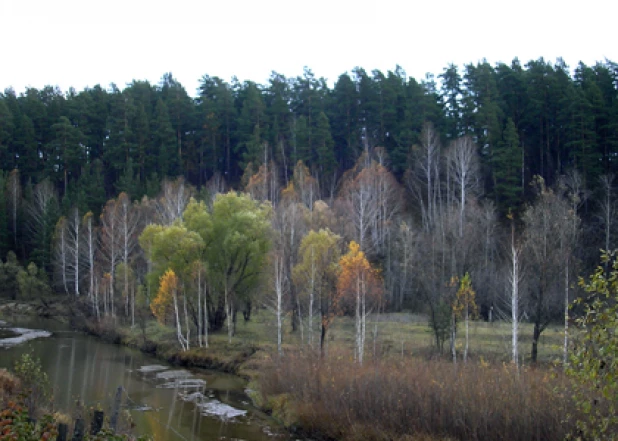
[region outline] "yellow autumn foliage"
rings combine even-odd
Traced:
[[[178,286],[178,279],[174,271],[169,268],[160,279],[159,288],[157,294],[150,305],[151,310],[160,323],[165,323],[165,320],[173,305],[173,298]]]

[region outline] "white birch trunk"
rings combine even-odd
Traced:
[[[186,330],[186,335],[185,342],[187,350],[191,349],[190,348],[190,327],[188,313],[187,306],[186,295],[183,295],[183,303],[184,315]]]
[[[467,363],[467,358],[469,346],[469,306],[468,302],[466,302],[465,309],[465,344],[463,357],[464,363]]]
[[[303,323],[301,307],[300,297],[297,293],[296,299],[297,298],[298,318],[299,322],[300,338],[300,343],[302,347],[302,345],[304,341],[304,327]]]
[[[314,249],[312,245],[311,252],[311,260],[312,264],[311,271],[311,279],[310,294],[308,314],[308,335],[309,343],[310,347],[313,347],[313,323],[314,299],[315,283],[316,273],[315,264]]]
[[[364,351],[366,336],[366,318],[367,314],[366,309],[366,285],[363,277],[361,280],[361,334],[359,350],[359,364],[363,365],[362,364],[364,359]]]
[[[207,296],[205,292],[204,294],[204,326],[203,324],[204,334],[203,339],[204,347],[208,348],[209,346],[209,326],[208,311]]]
[[[274,269],[275,273],[274,276],[276,299],[275,310],[277,325],[277,348],[279,357],[283,354],[282,349],[282,308],[284,267],[284,259],[279,256],[275,256]]]
[[[175,314],[176,328],[177,338],[180,344],[183,351],[185,351],[188,349],[185,343],[184,337],[182,333],[181,323],[179,313],[178,306],[178,302],[176,288],[173,291],[173,301]]]
[[[360,297],[360,282],[358,274],[356,279],[357,285],[356,291],[355,314],[355,361],[359,362],[359,364],[362,364],[362,359],[360,354],[361,350],[361,328],[360,305],[361,302]]]
[[[227,318],[228,344],[232,342],[233,329],[232,316],[232,309],[231,300],[229,297],[229,292],[227,284],[227,280],[224,289],[224,301]]]
[[[513,242],[511,249],[512,266],[510,278],[511,286],[511,309],[512,331],[512,360],[517,369],[519,366],[518,342],[519,308],[519,254]]]
[[[452,313],[451,318],[451,349],[453,361],[454,365],[455,364],[457,363],[456,346],[456,320],[455,315],[456,314]]]
[[[73,242],[74,264],[74,291],[75,297],[79,297],[80,266],[80,250],[81,232],[80,228],[81,224],[78,211],[76,208],[74,211],[74,215],[72,231],[73,236],[72,238]]]
[[[563,365],[566,370],[568,363],[568,353],[569,331],[569,260],[567,256],[565,271],[565,286],[564,309],[564,332],[563,355]]]
[[[198,347],[203,347],[202,338],[202,323],[203,325],[202,316],[201,290],[201,268],[198,268],[198,275],[197,290],[198,298],[197,302],[198,306],[198,314],[197,335]]]

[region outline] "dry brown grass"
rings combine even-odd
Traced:
[[[20,387],[20,383],[18,378],[11,373],[4,369],[0,369],[0,405],[4,404],[5,400],[11,397],[18,391]]]
[[[561,379],[546,369],[517,371],[510,365],[488,365],[476,363],[454,365],[447,362],[409,359],[402,363],[388,362],[366,364],[361,367],[347,356],[339,356],[331,353],[327,360],[318,361],[313,354],[286,357],[285,362],[275,363],[260,377],[262,403],[270,403],[274,412],[283,415],[289,424],[298,424],[303,429],[313,434],[318,433],[326,439],[349,440],[423,439],[496,440],[520,441],[541,440],[563,440],[572,427],[564,421],[566,400],[560,400],[554,391],[561,385]]]

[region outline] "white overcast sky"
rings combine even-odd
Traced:
[[[508,63],[515,57],[524,62],[542,57],[552,62],[562,56],[572,69],[580,60],[591,65],[606,58],[618,62],[617,2],[613,0],[560,1],[522,0],[513,2],[476,0],[461,1],[325,0],[306,1],[284,0],[194,0],[143,1],[131,0],[0,0],[0,91],[12,86],[19,94],[27,87],[59,86],[65,92],[71,85],[78,90],[100,84],[105,87],[114,81],[120,88],[134,79],[147,80],[156,84],[165,72],[172,72],[192,97],[203,74],[229,79],[235,74],[240,80],[251,80],[264,84],[273,70],[290,77],[301,75],[305,65],[333,83],[341,73],[360,66],[369,71],[377,68],[385,72],[400,64],[409,75],[420,80],[429,72],[439,74],[449,62],[461,65],[486,58],[492,64],[501,61]]]

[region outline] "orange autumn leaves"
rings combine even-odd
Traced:
[[[360,246],[355,241],[351,241],[349,245],[349,251],[341,257],[339,262],[340,270],[339,276],[337,281],[338,305],[340,310],[344,313],[351,313],[358,296],[362,296],[367,304],[368,308],[378,307],[383,299],[383,286],[379,271],[373,268],[371,264],[367,259],[364,252],[360,250]]]

